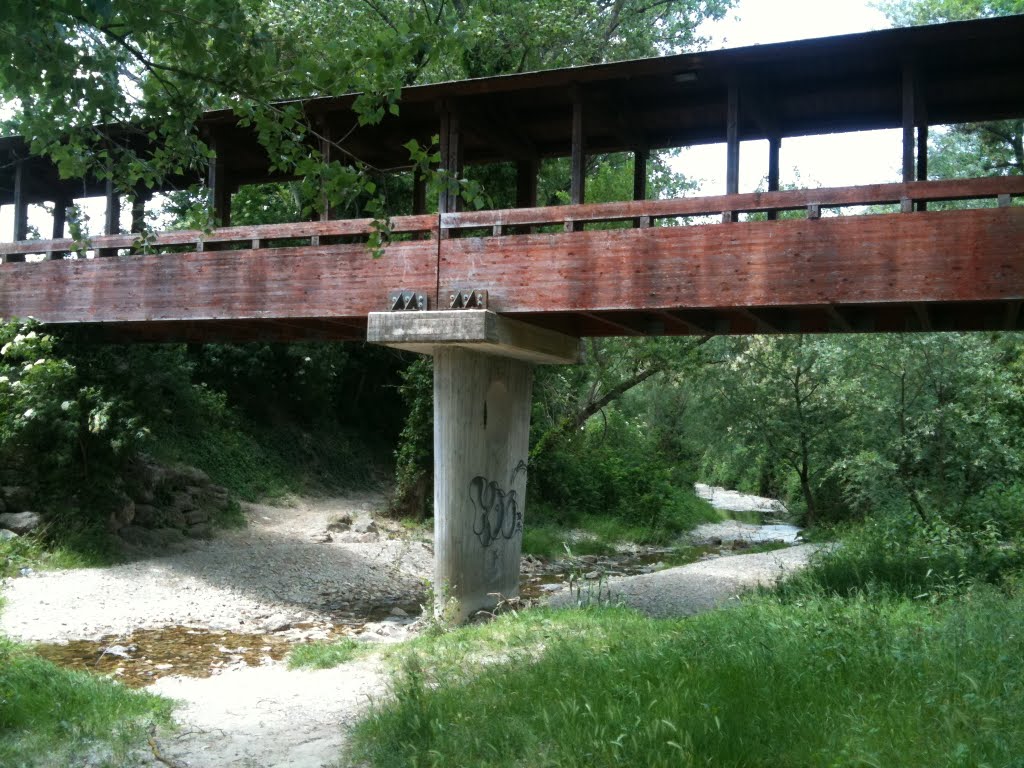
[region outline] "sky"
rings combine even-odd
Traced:
[[[710,49],[744,46],[868,31],[889,27],[887,19],[866,0],[741,0],[724,20],[702,24],[699,33],[711,39]],[[897,180],[901,159],[901,133],[897,130],[788,139],[783,141],[780,157],[781,185],[798,183],[802,186],[848,186]],[[724,194],[726,160],[724,144],[684,149],[673,165],[682,173],[701,182],[700,191],[705,194]],[[742,143],[740,192],[754,191],[761,185],[767,172],[767,141]],[[13,227],[13,205],[0,208],[0,241],[11,240]],[[50,231],[49,217],[33,206],[29,220],[45,237]],[[82,205],[96,228],[103,216],[101,200]]]
[[[712,39],[710,49],[738,47],[877,30],[891,26],[883,14],[864,0],[742,0],[722,21],[704,23],[699,32]],[[902,161],[901,134],[899,129],[787,139],[783,141],[780,153],[780,182],[782,186],[799,182],[801,186],[848,186],[897,180]],[[723,144],[684,149],[674,168],[688,176],[702,181],[700,189],[705,194],[725,193],[726,150]],[[767,175],[768,145],[765,140],[741,144],[740,192],[756,191]]]

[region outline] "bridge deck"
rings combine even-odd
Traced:
[[[393,219],[395,238],[377,260],[366,247],[371,221],[333,221],[164,233],[145,243],[126,235],[98,237],[87,243],[59,240],[0,243],[0,317],[33,316],[49,324],[92,324],[120,337],[157,340],[364,339],[367,313],[385,309],[389,292],[398,289],[428,294],[432,307],[447,308],[450,293],[461,290],[487,290],[491,309],[575,335],[721,334],[847,331],[1021,329],[1020,303],[1024,296],[1024,209],[1011,201],[1024,195],[1024,176],[628,202],[401,217]],[[897,212],[850,213],[849,207],[895,204]],[[971,201],[972,208],[936,210],[949,200]]]

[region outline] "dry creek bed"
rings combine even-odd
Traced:
[[[283,659],[296,643],[348,636],[367,642],[399,642],[417,631],[432,565],[432,545],[426,536],[371,518],[380,498],[371,495],[302,501],[290,507],[247,506],[248,528],[222,532],[214,540],[193,542],[187,550],[100,569],[35,573],[3,583],[6,606],[0,616],[0,633],[38,645],[40,653],[60,663],[108,673],[126,682],[179,700],[177,732],[158,734],[154,742],[161,761],[148,752],[137,755],[133,764],[209,768],[222,766],[318,768],[336,765],[344,751],[345,733],[372,700],[387,694],[387,674],[374,655],[332,670],[288,671]],[[754,583],[768,583],[805,563],[812,548],[808,544],[739,557],[725,556],[764,536],[764,527],[728,522],[697,529],[698,561],[675,567],[675,551],[636,547],[609,557],[589,556],[551,563],[528,557],[523,562],[524,595],[558,605],[607,595],[655,615],[686,615],[718,605]],[[353,521],[350,531],[331,530],[333,522],[346,517]]]

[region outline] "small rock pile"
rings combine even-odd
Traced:
[[[213,483],[203,471],[189,466],[166,467],[143,455],[133,463],[125,479],[125,489],[113,498],[107,524],[109,532],[120,537],[128,546],[145,550],[181,548],[187,539],[207,539],[212,537],[215,517],[229,508],[231,501],[227,490]]]
[[[30,533],[37,529],[42,523],[42,519],[39,514],[31,510],[32,494],[28,487],[10,485],[0,487],[0,540],[6,540]]]

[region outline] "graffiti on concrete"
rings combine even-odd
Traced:
[[[503,489],[498,482],[481,475],[474,477],[469,484],[469,498],[475,509],[473,530],[483,547],[488,548],[498,539],[509,540],[522,531],[523,518],[517,497],[517,492],[513,487],[520,473],[526,474],[527,464],[522,459],[513,470],[508,489]]]

